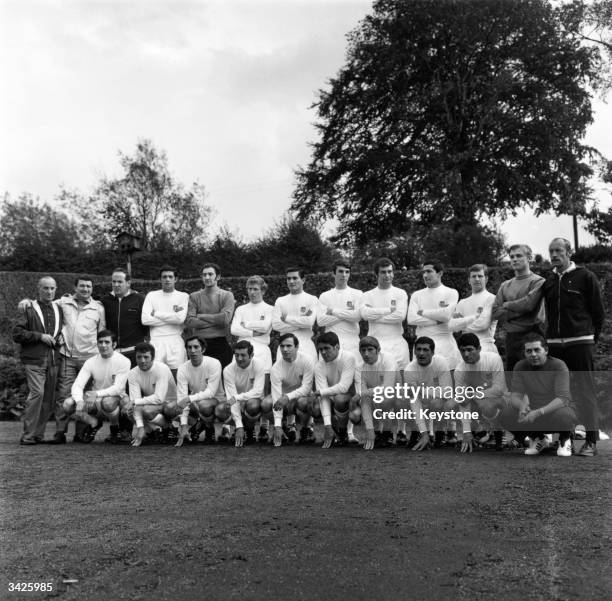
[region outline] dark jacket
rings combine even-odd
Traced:
[[[604,319],[604,309],[600,286],[595,274],[583,267],[578,267],[559,276],[555,271],[549,273],[542,288],[545,302],[548,325],[547,334],[547,339],[566,338],[593,335],[596,342],[602,328]]]
[[[137,292],[132,291],[121,300],[112,294],[105,295],[101,300],[105,311],[106,323],[106,327],[117,335],[117,348],[126,348],[134,346],[139,343],[144,341],[149,335],[149,328],[143,325],[141,319],[142,308],[144,301],[144,297]]]
[[[51,351],[53,361],[57,361],[58,357],[59,349],[63,341],[62,336],[63,317],[61,309],[56,305],[54,332],[45,332],[44,323],[36,309],[34,303],[26,308],[24,313],[19,313],[18,321],[14,327],[12,333],[13,340],[21,345],[20,357],[23,364],[36,365],[42,365],[45,359]],[[46,333],[54,336],[56,343],[53,349],[41,341],[41,336]]]

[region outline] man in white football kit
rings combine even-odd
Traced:
[[[175,413],[180,419],[179,437],[176,446],[181,446],[185,439],[197,442],[203,429],[205,433],[204,441],[208,444],[215,443],[215,432],[214,428],[215,412],[218,403],[225,400],[222,384],[222,369],[220,361],[213,357],[205,356],[206,339],[196,336],[191,336],[184,341],[189,360],[179,366],[177,374],[177,399]]]
[[[345,261],[336,261],[333,266],[335,287],[321,294],[319,298],[319,311],[317,317],[317,324],[325,328],[325,332],[333,332],[338,336],[341,349],[350,352],[357,358],[359,354],[359,322],[361,318],[361,300],[364,292],[348,286],[351,269],[350,265]],[[348,427],[348,443],[359,444],[353,433],[353,423],[349,420]]]
[[[165,364],[155,360],[155,348],[150,343],[139,343],[135,349],[136,360],[137,366],[130,371],[128,377],[129,401],[124,408],[128,415],[133,414],[136,430],[132,446],[140,446],[143,442],[145,433],[167,428],[168,422],[164,414],[166,403],[171,405],[176,402],[176,384],[170,368]]]
[[[175,376],[179,365],[186,360],[184,344],[181,336],[187,313],[189,298],[187,293],[175,290],[176,270],[169,266],[162,266],[160,273],[162,289],[150,292],[146,295],[142,310],[142,324],[150,327],[150,342],[155,348],[157,361],[165,363]]]
[[[246,341],[239,341],[234,346],[234,361],[224,368],[223,374],[226,402],[217,405],[217,416],[223,419],[228,419],[231,413],[236,429],[235,434],[235,447],[241,447],[246,443],[254,442],[254,427],[261,414],[261,402],[264,397],[265,375],[264,364],[254,357],[253,345]],[[243,423],[243,418],[246,423],[246,429]]]
[[[340,445],[348,442],[347,426],[349,419],[349,404],[354,394],[354,383],[356,359],[352,353],[340,349],[338,336],[332,332],[327,332],[320,335],[317,340],[317,349],[322,357],[315,363],[314,372],[316,386],[315,395],[315,401],[312,407],[313,417],[322,416],[325,430],[323,448],[330,448],[335,439]]]
[[[411,297],[408,309],[408,323],[416,327],[416,337],[430,337],[435,343],[436,354],[444,356],[448,363],[450,370],[454,370],[456,365],[461,358],[454,338],[449,330],[448,323],[452,316],[458,301],[458,292],[442,284],[443,266],[436,262],[427,262],[422,266],[422,275],[426,288],[415,291]]]
[[[455,398],[460,410],[466,410],[473,405],[484,419],[494,424],[497,417],[506,406],[509,399],[509,394],[507,389],[503,363],[499,354],[481,350],[479,337],[473,333],[463,333],[458,340],[458,345],[462,358],[454,373],[455,385]],[[494,433],[496,450],[502,450],[503,430],[497,428]],[[464,434],[471,431],[471,420],[462,420]],[[475,391],[471,399],[467,398],[466,386]],[[469,448],[462,448],[462,452],[471,451],[471,440]]]
[[[63,403],[63,408],[66,415],[75,414],[75,419],[84,422],[88,425],[82,436],[82,442],[92,442],[99,425],[97,417],[104,417],[108,419],[111,425],[117,426],[119,420],[120,402],[125,396],[125,390],[130,368],[130,360],[119,353],[115,352],[116,344],[116,335],[108,330],[101,330],[97,336],[97,346],[99,354],[86,360],[71,388],[71,396],[65,399]],[[85,389],[91,379],[93,381],[91,390],[85,393]]]
[[[477,335],[483,352],[499,353],[494,341],[497,320],[492,320],[492,308],[496,296],[485,289],[488,277],[488,267],[483,264],[474,264],[469,269],[468,280],[472,294],[468,297],[459,301],[448,324],[449,330],[453,332],[473,333]]]
[[[393,436],[391,430],[388,420],[373,416],[381,411],[387,412],[398,408],[395,395],[386,395],[381,391],[388,390],[400,381],[399,372],[396,359],[380,350],[380,345],[376,337],[366,336],[360,340],[359,351],[362,360],[357,362],[355,370],[355,394],[351,400],[349,406],[350,411],[349,416],[352,421],[358,422],[359,418],[363,419],[366,432],[365,450],[372,450],[376,446],[386,447],[391,443]],[[383,427],[377,441],[375,434],[375,420]],[[385,428],[386,422],[389,426]]]
[[[301,426],[299,442],[303,444],[314,442],[314,432],[308,425],[309,420],[314,373],[314,361],[307,355],[299,352],[299,342],[295,334],[287,333],[280,337],[279,345],[280,357],[273,365],[271,371],[271,394],[265,398],[262,404],[262,414],[267,414],[273,410],[274,422],[274,434],[273,438],[274,446],[281,446],[283,438],[287,438],[291,442],[296,440],[295,426],[289,426],[287,435],[283,432],[282,424],[283,417],[297,416]]]
[[[304,282],[303,273],[299,268],[291,267],[286,270],[286,276],[289,294],[277,299],[274,306],[272,328],[281,334],[292,333],[299,339],[300,352],[307,354],[316,362],[318,353],[312,340],[313,333],[312,329],[316,319],[318,308],[318,298],[303,291]],[[280,350],[277,354],[277,360],[280,356]]]
[[[454,408],[454,392],[451,374],[448,363],[444,356],[435,353],[436,348],[433,339],[424,336],[416,339],[414,350],[415,358],[404,369],[404,382],[406,386],[417,391],[411,401],[411,406],[418,416],[421,408],[436,411],[446,411]],[[413,432],[410,443],[414,450],[421,450],[427,448],[429,443],[429,438],[424,436],[421,432],[420,436]],[[433,423],[429,423],[431,430],[435,430],[435,446],[441,446],[445,434],[438,423],[435,429]],[[420,432],[422,427],[417,423]]]
[[[410,359],[408,343],[403,336],[403,328],[402,323],[406,316],[408,301],[407,293],[403,290],[392,286],[394,271],[393,263],[389,259],[383,258],[377,261],[374,266],[374,271],[377,277],[377,287],[363,294],[362,299],[361,317],[369,323],[368,335],[376,338],[380,344],[380,348],[384,353],[396,358],[400,370]]]

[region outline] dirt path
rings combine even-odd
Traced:
[[[465,457],[450,449],[417,454],[399,448],[368,453],[353,449],[247,447],[241,450],[223,447],[115,447],[106,444],[18,447],[20,424],[4,422],[0,424],[0,450],[2,470],[1,514],[3,533],[1,599],[131,600],[174,599],[272,601],[448,599],[468,600],[605,599],[612,593],[610,566],[612,542],[612,441],[600,443],[598,458],[524,457],[520,451],[482,451]],[[8,582],[53,582],[53,593],[8,593]],[[77,584],[62,584],[64,579],[77,579]]]

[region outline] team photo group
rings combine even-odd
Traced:
[[[65,444],[69,422],[74,421],[73,443],[90,443],[106,421],[111,432],[104,442],[138,447],[145,444],[229,444],[241,447],[251,444],[321,444],[325,448],[350,445],[368,450],[402,446],[415,452],[451,445],[468,454],[477,447],[518,448],[528,456],[552,446],[559,457],[596,456],[599,426],[592,354],[605,318],[600,285],[594,273],[573,263],[570,241],[557,237],[548,245],[552,269],[544,278],[530,271],[531,248],[521,243],[507,249],[514,276],[493,292],[487,290],[487,265],[475,263],[465,271],[472,294],[460,300],[458,291],[443,284],[443,265],[424,258],[421,271],[424,288],[409,291],[393,286],[395,264],[383,257],[372,266],[378,285],[366,292],[350,287],[351,264],[340,260],[331,267],[335,286],[317,297],[304,291],[306,276],[298,266],[286,267],[287,294],[267,303],[265,279],[255,274],[245,281],[249,303],[236,307],[233,293],[220,287],[221,269],[214,263],[202,265],[202,290],[189,294],[176,289],[178,272],[170,265],[160,266],[161,289],[143,295],[131,289],[131,277],[122,267],[112,271],[112,292],[95,301],[91,276],[76,276],[72,293],[57,297],[57,285],[50,275],[39,279],[36,299],[22,299],[12,337],[19,345],[29,387],[20,445]],[[505,366],[495,342],[496,327],[505,329]],[[576,426],[583,430],[584,444],[574,450]],[[55,433],[45,440],[45,428],[54,413]],[[323,422],[323,440],[316,440],[314,424]],[[404,325],[417,328],[409,346]]]

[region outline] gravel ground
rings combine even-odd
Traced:
[[[1,599],[129,600],[166,599],[273,601],[448,599],[458,600],[611,599],[612,499],[612,441],[600,442],[597,458],[559,458],[553,453],[526,458],[520,450],[498,453],[484,449],[466,457],[449,448],[417,454],[400,448],[367,452],[355,448],[283,447],[254,446],[241,449],[202,446],[129,448],[103,444],[104,429],[92,445],[18,446],[21,424],[3,421],[0,425],[2,550]],[[9,592],[9,582],[51,582],[53,592]]]

